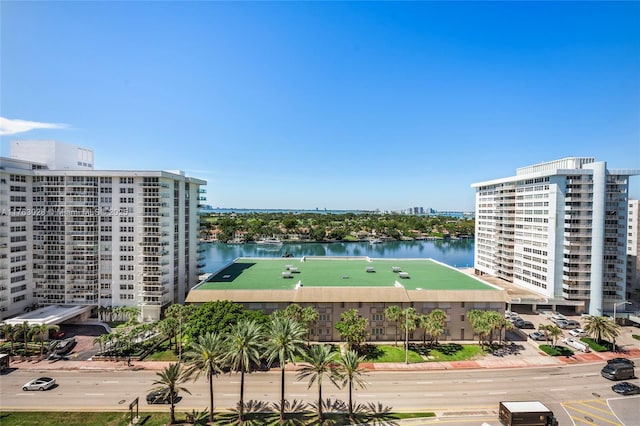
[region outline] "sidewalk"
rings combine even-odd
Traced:
[[[403,363],[363,363],[362,366],[372,371],[427,371],[465,369],[493,369],[520,368],[563,365],[581,363],[600,363],[612,358],[622,356],[630,358],[640,358],[640,348],[633,347],[628,349],[623,353],[613,353],[609,352],[601,353],[576,353],[570,357],[552,357],[540,352],[534,355],[528,353],[526,356],[514,355],[499,357],[488,355],[482,359],[474,361]],[[172,362],[154,361],[133,361],[131,367],[124,361],[77,361],[69,360],[49,361],[45,360],[39,361],[23,361],[17,359],[11,361],[11,367],[23,370],[40,370],[44,371],[65,370],[91,370],[102,371],[127,370],[136,371],[141,370],[160,371]],[[300,365],[287,364],[287,370],[296,370]]]

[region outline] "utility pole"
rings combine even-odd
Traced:
[[[617,324],[616,311],[618,305],[622,305],[631,304],[631,302],[627,301],[623,301],[625,302],[614,303],[613,320],[614,325],[616,325]],[[614,334],[613,341],[613,348],[614,352],[617,352],[616,347],[616,343],[615,336]]]
[[[404,312],[405,314],[405,364],[408,364],[408,332],[409,326],[408,328],[409,323],[408,318],[409,312],[407,308],[406,307]]]

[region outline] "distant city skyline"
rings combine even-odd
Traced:
[[[0,149],[6,157],[10,140],[53,139],[93,149],[96,169],[177,170],[208,181],[206,203],[215,207],[257,209],[402,210],[416,205],[443,211],[474,211],[473,183],[513,175],[519,167],[567,157],[593,157],[614,169],[640,169],[640,2],[5,2],[0,3],[1,68],[0,89]],[[631,178],[629,198],[640,199],[640,178]]]

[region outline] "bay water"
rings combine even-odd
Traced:
[[[242,257],[265,257],[280,258],[286,256],[297,258],[304,256],[367,256],[371,258],[379,258],[394,259],[409,258],[432,259],[457,268],[473,267],[474,261],[474,239],[445,239],[428,241],[393,241],[374,244],[366,242],[299,243],[287,243],[277,246],[262,245],[251,243],[234,245],[222,243],[207,243],[203,244],[205,260],[204,272],[211,273],[216,272],[237,258]]]

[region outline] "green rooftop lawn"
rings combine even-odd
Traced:
[[[329,258],[308,258],[303,262],[298,258],[275,258],[271,259],[259,258],[244,258],[238,260],[209,278],[206,282],[196,288],[204,290],[292,290],[299,281],[306,287],[318,286],[355,287],[393,287],[396,281],[409,290],[423,289],[428,290],[487,290],[493,288],[465,274],[437,263],[431,260],[391,260],[373,259],[369,261],[362,258],[347,258],[343,259]],[[286,271],[286,265],[291,265],[298,268],[299,273],[292,273],[292,278],[282,278],[282,272]],[[409,278],[400,278],[398,273],[392,271],[392,267],[400,267],[401,271],[409,273]],[[367,268],[374,268],[375,272],[367,272]]]

